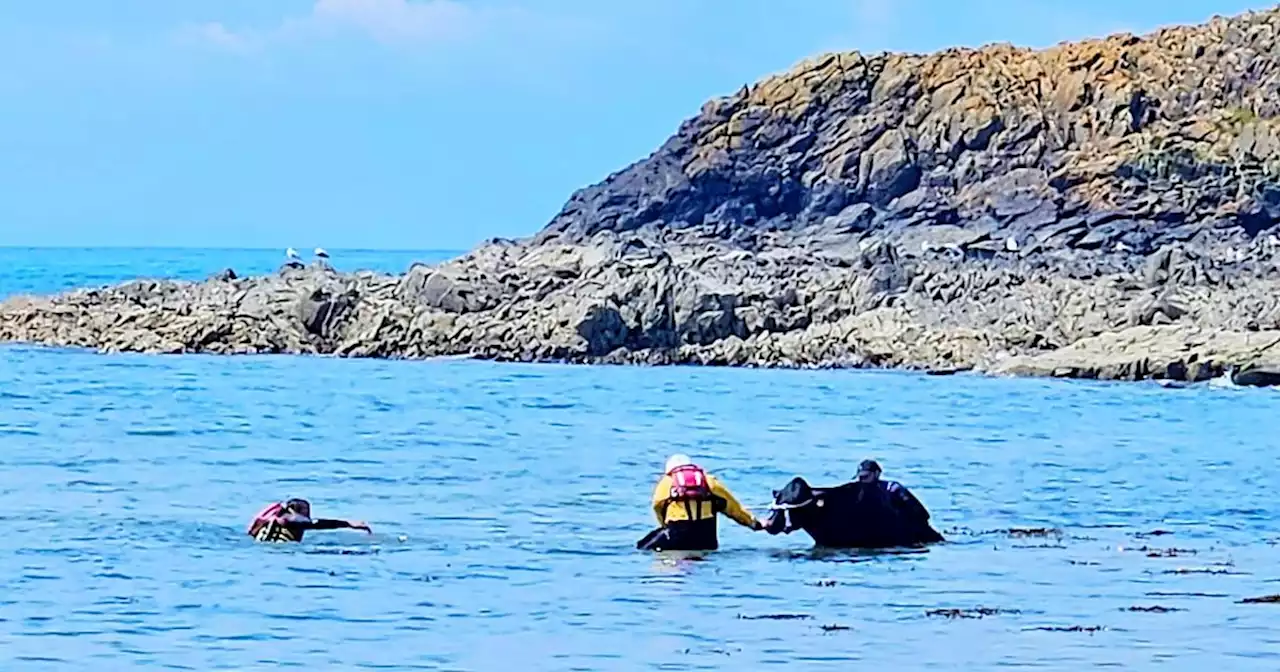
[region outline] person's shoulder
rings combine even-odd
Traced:
[[[899,482],[891,480],[881,480],[882,483],[885,490],[891,493],[906,491],[906,488]]]

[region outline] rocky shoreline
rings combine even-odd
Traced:
[[[991,374],[1133,380],[1152,378],[1194,382],[1222,375],[1229,367],[1259,375],[1280,363],[1280,257],[1228,263],[1184,248],[1168,248],[1138,265],[1126,256],[1081,257],[1071,261],[1072,274],[1062,274],[1057,262],[1008,254],[980,260],[948,257],[946,253],[903,255],[892,246],[810,252],[791,247],[753,252],[709,243],[695,248],[651,247],[633,239],[587,247],[495,242],[443,265],[416,265],[403,275],[338,272],[324,264],[284,268],[272,275],[239,279],[229,272],[203,282],[143,281],[43,298],[19,297],[0,304],[0,339],[117,352],[242,354],[281,353],[417,359],[456,355],[503,361],[774,367],[895,367],[941,372],[972,370]]]
[[[202,282],[142,281],[48,297],[14,297],[0,304],[0,341],[88,347],[105,351],[334,354],[339,356],[409,358],[462,355],[494,360],[786,367],[886,367],[1099,379],[1199,381],[1229,373],[1242,384],[1271,384],[1280,361],[1280,172],[1280,9],[1136,36],[1120,35],[1037,51],[1001,45],[923,55],[826,55],[706,105],[652,155],[575,194],[543,230],[525,241],[493,241],[445,264],[414,266],[401,276],[338,272],[322,264],[247,279],[228,274]]]

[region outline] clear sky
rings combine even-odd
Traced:
[[[0,245],[432,248],[462,249],[490,236],[525,236],[545,225],[575,188],[594,182],[651,152],[704,102],[824,50],[919,51],[1000,41],[1032,46],[1126,30],[1138,32],[1268,5],[1234,0],[12,0],[0,12]]]

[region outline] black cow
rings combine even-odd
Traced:
[[[930,526],[928,511],[901,485],[891,490],[889,482],[866,483],[854,482],[827,488],[812,488],[803,478],[795,477],[782,490],[774,491],[774,510],[764,522],[765,529],[770,535],[789,534],[797,529],[804,530],[819,547],[871,549],[916,546],[944,541],[944,537]]]

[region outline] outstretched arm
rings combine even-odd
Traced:
[[[344,529],[344,528],[361,530],[372,533],[370,528],[364,521],[349,521],[337,519],[313,519],[306,525],[307,529],[318,530]]]
[[[716,479],[708,475],[707,482],[714,494],[721,498],[725,501],[724,514],[741,525],[756,530],[763,529],[763,525],[750,511],[746,509],[728,489]]]

